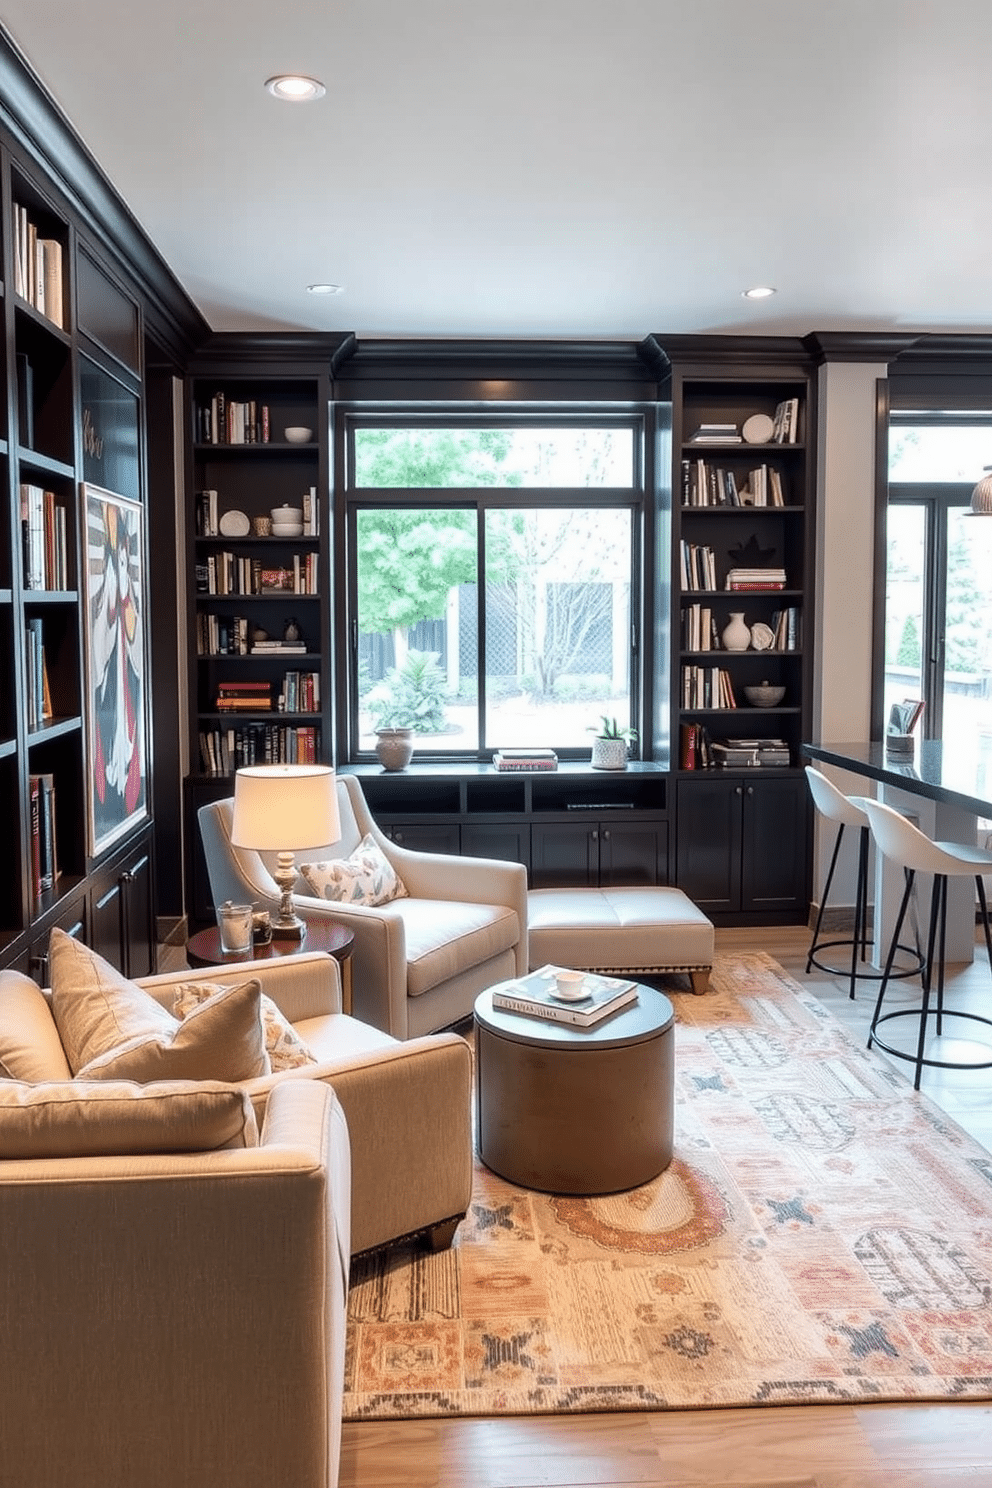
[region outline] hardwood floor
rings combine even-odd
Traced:
[[[992,1403],[794,1407],[575,1416],[344,1424],[340,1488],[566,1488],[608,1484],[615,1488],[732,1488],[929,1488],[968,1488],[992,1484]],[[860,1039],[866,1035],[873,997],[863,988],[852,1005],[843,979],[804,971],[809,932],[799,929],[718,931],[717,949],[766,949],[802,984],[810,987]],[[992,1071],[969,1073],[926,1071],[922,1088],[960,1125],[992,1149]],[[990,972],[983,944],[973,965],[949,968],[947,994],[955,1006],[992,1009]],[[916,982],[896,993],[911,999]],[[905,1077],[911,1066],[893,1061]]]

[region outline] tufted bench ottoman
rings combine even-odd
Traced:
[[[714,925],[679,888],[664,886],[642,887],[537,889],[528,891],[529,966],[533,970],[548,963],[609,974],[654,974],[681,972],[690,975],[693,993],[705,993],[713,961]]]

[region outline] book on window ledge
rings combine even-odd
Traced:
[[[527,771],[556,770],[558,761],[557,754],[552,748],[529,748],[505,749],[497,750],[493,755],[493,763],[496,771]]]
[[[492,994],[493,1008],[585,1028],[593,1025],[637,999],[637,987],[634,982],[586,972],[583,987],[585,995],[579,1000],[567,1000],[556,996],[556,977],[564,968],[548,964],[524,977],[501,984]]]

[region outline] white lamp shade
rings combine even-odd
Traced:
[[[340,839],[341,831],[334,771],[326,766],[298,765],[272,765],[242,768],[236,771],[232,828],[232,845],[262,851],[293,851],[329,845]]]

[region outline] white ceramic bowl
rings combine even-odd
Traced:
[[[298,444],[308,443],[312,439],[313,429],[303,426],[292,426],[285,429],[285,437],[288,442]]]
[[[278,537],[301,537],[303,534],[303,529],[301,525],[291,525],[273,524],[272,531],[272,535]]]
[[[270,509],[270,516],[274,524],[303,524],[303,510],[287,504],[277,508]]]

